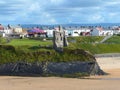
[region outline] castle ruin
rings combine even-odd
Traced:
[[[62,26],[60,26],[59,25],[58,30],[53,31],[53,46],[55,50],[59,52],[63,52],[63,47],[69,46],[68,45],[68,43],[67,38],[65,34],[65,32],[62,28]]]

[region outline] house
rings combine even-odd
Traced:
[[[120,33],[120,29],[116,30],[113,30],[113,32],[115,35],[119,35]]]
[[[90,31],[91,33],[91,30],[87,28],[78,28],[80,29],[67,30],[66,31],[67,35],[70,36],[76,37],[77,36],[90,36],[91,35]]]
[[[8,25],[6,30],[10,30],[9,31],[8,35],[6,31],[6,34],[9,36],[15,38],[22,38],[20,37],[24,38],[26,35],[27,37],[27,31],[23,29],[20,25],[14,26]]]
[[[4,32],[0,32],[0,36],[5,37],[5,33]]]
[[[91,31],[91,35],[94,36],[106,36],[113,35],[113,30],[111,29],[105,29],[101,27],[97,27]]]
[[[32,28],[34,29],[27,30],[28,36],[29,37],[47,37],[47,33],[43,30],[41,30],[41,29],[37,27],[38,28]]]
[[[4,37],[5,37],[10,34],[12,34],[12,29],[8,28],[9,27],[4,27],[4,26],[0,24],[0,34]]]
[[[0,23],[0,36],[5,37],[4,28]]]
[[[18,26],[14,26],[13,28],[12,26],[13,32],[14,33],[15,33],[19,34],[23,32],[23,31],[22,27]]]
[[[55,30],[51,29],[46,29],[48,30],[44,30],[47,34],[48,37],[53,37],[53,31]]]
[[[5,27],[3,31],[4,31],[6,35],[9,35],[13,33],[13,30],[8,28],[9,27]]]
[[[4,26],[0,24],[0,30],[4,30]]]
[[[120,34],[120,26],[114,26],[113,29],[113,33],[116,35]]]

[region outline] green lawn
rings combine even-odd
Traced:
[[[120,44],[120,36],[112,36],[111,38],[104,42],[107,43],[113,43]]]
[[[49,40],[45,41],[39,40],[25,39],[12,39],[14,40],[10,41],[11,42],[7,44],[9,45],[18,46],[35,46],[42,45],[40,46],[48,45],[52,45],[52,41]]]
[[[9,42],[11,43],[3,44],[1,44],[0,47],[0,63],[4,63],[13,62],[24,60],[28,62],[41,61],[50,61],[63,62],[76,60],[81,61],[86,61],[93,60],[91,54],[90,55],[84,52],[84,50],[87,51],[91,52],[93,54],[110,53],[120,53],[120,44],[116,43],[95,43],[101,41],[102,37],[70,37],[72,38],[68,38],[70,42],[69,41],[69,46],[64,48],[64,52],[63,53],[59,53],[54,50],[52,46],[52,40],[42,41],[44,40],[40,39],[35,40],[35,38],[33,39],[13,39]],[[48,47],[49,46],[51,47]]]
[[[95,37],[97,36],[92,37],[88,36],[88,37],[81,36],[83,37],[70,37],[68,38],[69,44],[70,45],[66,48],[71,49],[83,49],[88,51],[94,54],[109,53],[120,53],[120,36],[115,36],[111,37],[108,41],[105,41],[107,42],[102,44],[98,43],[95,43],[100,41],[105,37],[97,37],[99,36]],[[47,50],[45,49],[50,50],[52,49],[47,49],[46,46],[52,46],[52,40],[43,41],[42,39],[35,40],[33,39],[14,39],[9,43],[8,44],[8,45],[12,45],[13,46],[18,50],[24,50],[29,52],[30,51]],[[71,42],[72,41],[74,42]]]
[[[77,37],[70,37],[69,36],[68,41],[72,42],[70,41],[76,41],[78,43],[90,43],[99,42],[105,37],[103,36],[81,36]]]
[[[103,44],[99,43],[95,43],[100,41],[105,37],[97,37],[99,36],[95,37],[97,36],[93,37],[88,37],[90,36],[86,37],[76,37],[68,38],[70,42],[69,44],[68,48],[74,49],[78,48],[83,49],[90,52],[94,54],[109,53],[120,53],[120,36],[114,36],[109,39],[104,43]],[[71,42],[72,41],[74,40],[74,42]]]

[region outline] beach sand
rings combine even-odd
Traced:
[[[0,76],[0,90],[120,90],[120,57],[114,57],[110,58],[97,58],[97,61],[102,69],[106,72],[110,74],[109,75],[101,76],[92,76],[88,79],[69,78],[50,77],[22,77],[4,76]]]

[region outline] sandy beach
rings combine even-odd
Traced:
[[[100,57],[102,58],[97,58],[97,61],[102,69],[106,72],[110,74],[109,75],[101,76],[92,76],[88,79],[83,79],[71,78],[67,78],[51,77],[21,77],[5,76],[0,76],[0,90],[120,90],[120,57]]]

